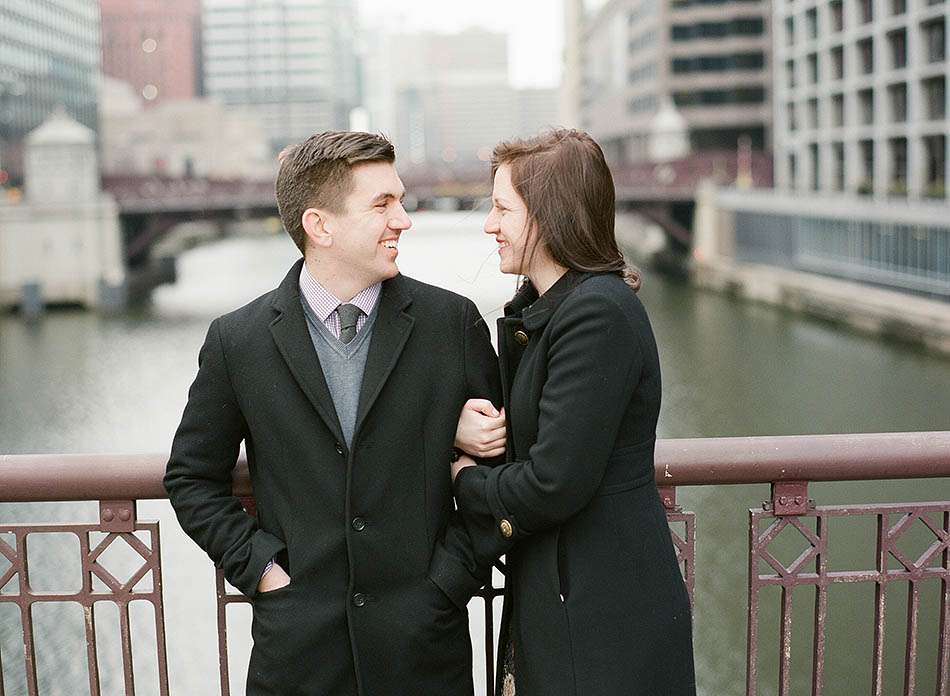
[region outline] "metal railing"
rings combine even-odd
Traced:
[[[920,586],[924,582],[940,583],[936,677],[936,696],[950,695],[950,500],[869,505],[818,506],[808,497],[809,482],[852,481],[950,477],[950,436],[950,432],[660,440],[656,450],[656,481],[671,524],[671,535],[692,600],[695,580],[696,516],[675,503],[678,486],[771,483],[771,499],[749,512],[747,650],[746,694],[759,693],[760,616],[765,588],[776,587],[782,590],[777,685],[780,696],[791,694],[792,596],[797,587],[814,588],[811,693],[819,696],[824,690],[828,589],[835,584],[870,583],[875,589],[871,671],[872,694],[884,696],[884,645],[887,587],[902,580],[908,587],[903,694],[917,693],[916,668],[919,640]],[[167,458],[161,455],[0,455],[0,502],[99,501],[99,524],[0,524],[0,555],[10,563],[5,572],[0,562],[0,606],[8,602],[19,606],[24,652],[26,693],[38,694],[32,607],[44,602],[73,602],[83,606],[90,694],[100,694],[94,602],[114,602],[118,607],[125,694],[136,692],[128,605],[142,599],[153,606],[160,694],[168,695],[168,684],[158,523],[138,520],[135,501],[167,497],[161,483]],[[39,532],[57,532],[77,536],[81,552],[82,588],[72,593],[47,593],[31,589],[26,535]],[[830,569],[828,528],[837,520],[852,517],[872,517],[877,531],[874,568]],[[228,591],[220,571],[216,581],[221,694],[229,694],[227,606],[248,600]],[[103,554],[120,538],[142,557],[142,565],[123,582],[99,562]],[[500,587],[482,589],[485,616],[486,692],[494,692],[493,598],[503,593]],[[770,546],[787,528],[800,535],[806,547],[792,562],[782,562]],[[933,537],[921,553],[909,555],[900,541],[909,528],[922,524]],[[239,464],[233,487],[251,514],[254,510],[246,463]],[[4,693],[4,671],[0,662],[0,696]],[[3,590],[16,577],[16,591]]]

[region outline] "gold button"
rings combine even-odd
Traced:
[[[502,534],[505,538],[511,538],[513,535],[513,528],[510,522],[506,519],[502,519],[499,526]]]
[[[515,332],[514,336],[516,341],[523,346],[527,345],[529,341],[528,335],[523,331],[520,330]]]

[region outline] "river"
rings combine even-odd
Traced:
[[[686,284],[647,272],[640,295],[653,321],[663,368],[663,401],[658,434],[663,438],[932,430],[950,430],[950,361],[898,344],[783,311],[697,291]],[[193,249],[180,257],[178,283],[155,290],[150,304],[113,318],[80,311],[56,311],[31,324],[11,315],[0,316],[0,453],[112,452],[167,452],[195,372],[197,353],[210,320],[276,286],[298,253],[283,235],[229,239]],[[681,489],[677,502],[697,513],[696,658],[700,693],[712,696],[741,693],[744,687],[748,510],[768,497],[767,485]],[[205,556],[182,534],[166,501],[149,501],[139,505],[139,518],[160,520],[171,694],[202,696],[218,693],[212,566]],[[493,239],[481,233],[481,213],[419,213],[400,243],[399,263],[403,273],[472,296],[492,328],[515,282],[498,272]],[[846,696],[869,691],[873,587],[834,587],[829,608],[826,694]],[[36,611],[41,694],[85,694],[86,671],[81,612],[61,606]],[[950,480],[926,482],[813,484],[809,493],[821,504],[950,499]],[[15,606],[0,603],[0,655],[8,694],[22,694],[22,645]],[[885,694],[901,691],[905,588],[893,587],[889,595]],[[918,670],[919,693],[934,692],[938,585],[924,588]],[[0,504],[0,522],[96,520],[95,504]],[[43,590],[78,585],[79,563],[67,561],[67,543],[52,537],[45,563],[37,559],[34,586]],[[841,560],[873,566],[873,520],[843,522],[831,549]],[[805,689],[810,671],[810,615],[814,593],[799,590],[795,605],[797,633],[792,646],[797,688]],[[761,694],[776,693],[774,670],[777,656],[776,595],[767,595],[773,605],[762,613]],[[240,695],[249,647],[247,607],[232,608],[232,693]],[[156,693],[146,616],[135,615],[142,648],[136,655],[138,695]],[[103,610],[103,693],[122,693],[115,631],[106,626]],[[480,612],[472,611],[474,645],[481,645]],[[476,680],[483,683],[480,654],[476,654]]]

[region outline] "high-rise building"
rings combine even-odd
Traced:
[[[200,93],[200,0],[100,0],[102,32],[102,69],[105,74],[131,84],[148,105],[172,99],[189,99]]]
[[[97,81],[100,67],[99,12],[97,0],[19,0],[0,3],[0,137],[0,169],[8,170],[14,183],[22,177],[24,139],[27,133],[36,128],[58,107],[63,107],[68,114],[94,132],[97,128]]]
[[[507,36],[481,29],[470,29],[456,34],[425,33],[382,35],[371,43],[366,62],[367,106],[373,118],[373,128],[381,130],[392,138],[400,158],[406,164],[443,163],[459,165],[483,163],[489,159],[492,149],[498,141],[535,133],[539,128],[557,123],[558,98],[556,89],[514,89],[509,85]]]
[[[622,162],[648,159],[651,129],[658,114],[672,104],[685,121],[690,146],[694,150],[734,149],[744,135],[756,150],[768,147],[771,119],[770,87],[771,79],[770,55],[771,51],[770,3],[760,0],[619,0],[587,7],[580,39],[583,70],[580,111],[582,124],[601,143],[611,160]]]
[[[948,170],[948,135],[950,128],[947,103],[948,49],[947,26],[950,8],[945,2],[894,0],[821,1],[775,0],[775,156],[776,184],[780,188],[916,199],[926,198],[945,199]]]
[[[243,112],[261,122],[273,152],[322,130],[347,128],[350,112],[359,102],[358,67],[355,49],[356,13],[351,0],[204,0],[202,30],[205,93],[218,99],[235,112]]]

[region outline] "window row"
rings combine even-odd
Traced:
[[[875,89],[869,88],[856,91],[850,105],[846,107],[845,93],[833,94],[822,108],[830,108],[830,126],[841,127],[848,125],[873,125],[876,121],[876,116],[884,122],[897,123],[907,122],[910,117],[908,102],[908,83],[902,82],[886,86],[886,105],[882,112],[875,105]],[[920,80],[919,119],[929,121],[946,119],[947,112],[946,75]],[[800,123],[797,102],[786,102],[788,128],[791,132],[803,128],[820,128],[819,101],[816,97],[804,101],[806,122]],[[849,117],[848,108],[855,108],[855,116]]]
[[[812,53],[804,57],[806,83],[814,86],[826,78],[822,75],[821,60],[828,59],[830,68],[827,77],[833,80],[841,80],[848,77],[845,57],[844,46],[839,45],[831,48],[827,54]],[[946,58],[945,20],[940,18],[922,25],[921,59],[924,64],[943,62]],[[889,32],[886,36],[887,48],[887,62],[886,69],[899,70],[908,66],[908,44],[906,27]],[[854,44],[855,67],[859,75],[871,75],[875,69],[875,46],[873,37],[867,37]],[[790,59],[785,62],[787,86],[792,89],[798,85],[798,62],[794,59]]]
[[[868,139],[858,141],[855,160],[850,163],[856,167],[856,176],[851,176],[845,143],[838,141],[823,146],[817,143],[810,143],[807,147],[808,173],[807,187],[816,192],[825,188],[835,191],[851,190],[855,193],[865,195],[871,194],[875,191],[876,157],[881,156],[877,149],[885,149],[888,162],[886,186],[887,194],[895,196],[906,196],[908,177],[908,138],[888,138],[883,144],[884,148],[876,148],[875,141]],[[917,165],[919,177],[922,185],[920,193],[923,197],[943,199],[946,195],[947,135],[930,135],[920,138],[920,161]],[[789,152],[786,163],[789,187],[794,190],[801,186],[798,153]],[[827,172],[823,166],[823,155],[828,157]]]
[[[764,34],[765,27],[763,17],[747,17],[718,22],[700,22],[689,24],[672,24],[671,29],[671,40],[676,41],[685,41],[701,39],[715,39],[736,36],[759,36]]]

